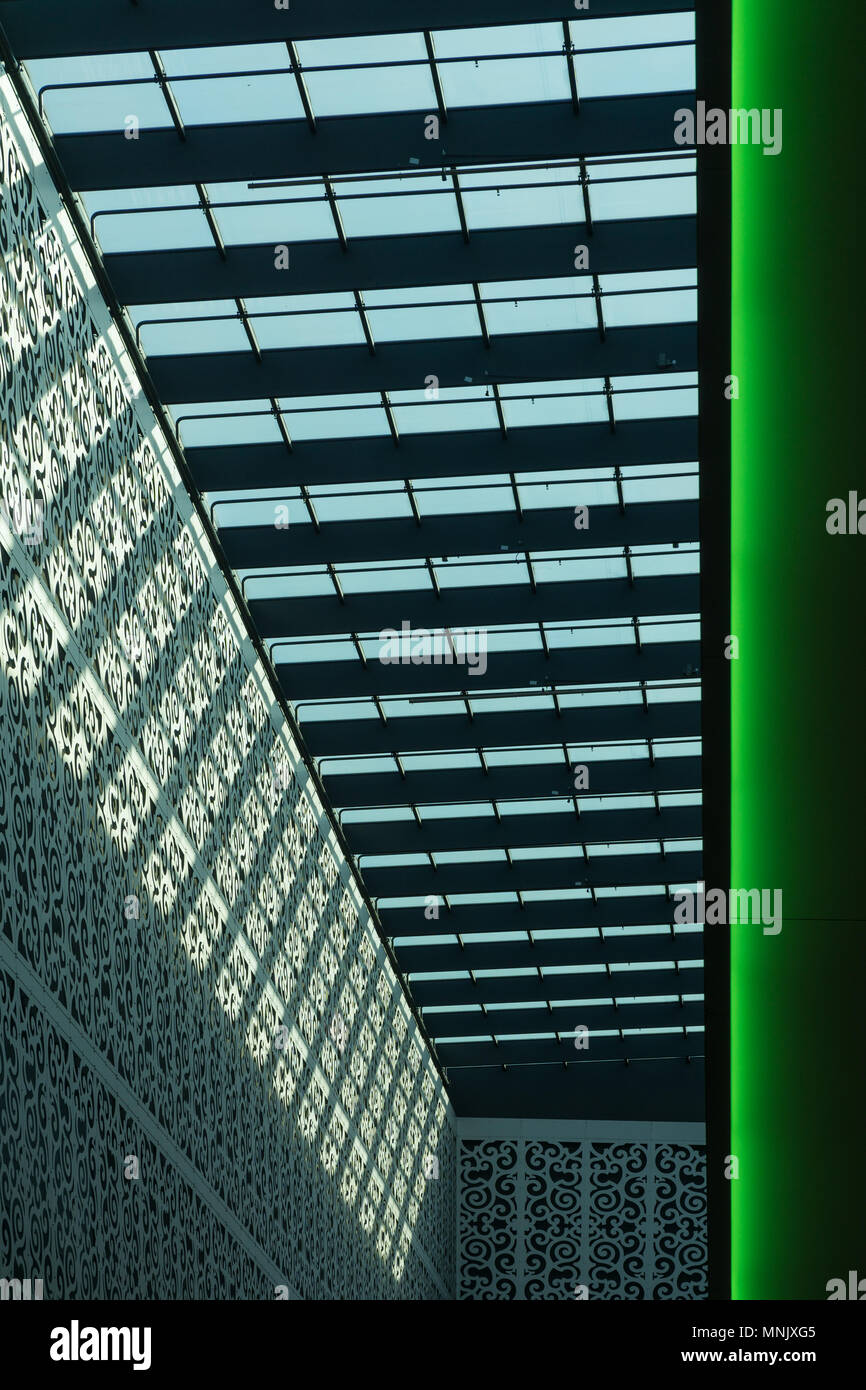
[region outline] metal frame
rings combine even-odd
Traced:
[[[585,1066],[584,1077],[631,1060],[662,1076],[661,1058],[698,1060],[701,1008],[683,998],[682,961],[693,959],[695,939],[672,934],[617,937],[612,928],[670,923],[671,886],[700,876],[698,809],[660,800],[698,785],[695,757],[656,759],[658,740],[694,741],[701,724],[695,694],[700,662],[696,641],[648,641],[652,617],[691,621],[700,608],[701,583],[693,574],[640,572],[641,548],[695,543],[697,504],[629,502],[630,467],[672,464],[683,479],[696,461],[694,419],[622,420],[616,402],[634,389],[620,379],[645,374],[669,391],[663,372],[703,370],[702,338],[691,322],[611,328],[600,277],[619,271],[690,268],[694,263],[696,219],[682,216],[600,224],[591,194],[596,165],[672,148],[672,112],[693,103],[694,92],[585,99],[578,84],[580,49],[558,4],[570,101],[448,109],[433,31],[473,21],[450,7],[420,26],[441,128],[439,141],[425,141],[417,112],[323,118],[315,112],[297,43],[307,34],[292,12],[242,17],[223,1],[178,13],[155,4],[110,19],[119,44],[164,25],[146,46],[172,122],[118,151],[115,134],[60,135],[43,146],[156,415],[171,439],[164,401],[213,402],[215,418],[237,399],[258,401],[279,430],[279,443],[248,446],[171,447],[276,692],[280,683],[262,635],[281,639],[273,655],[296,704],[279,697],[326,808],[338,822],[331,785],[357,803],[359,786],[408,811],[403,821],[348,816],[337,832],[397,970],[441,950],[392,944],[408,932],[402,898],[442,898],[441,952],[488,961],[481,969],[508,969],[503,943],[471,944],[487,917],[515,938],[507,950],[537,958],[530,995],[520,995],[520,977],[479,980],[468,966],[461,980],[417,986],[427,1006],[478,999],[459,1027],[491,1043],[439,1045],[454,1069]],[[527,161],[570,162],[594,256],[586,292],[596,303],[595,325],[580,331],[498,334],[490,329],[495,279],[544,279],[551,257],[568,253],[573,226],[473,231],[466,171],[493,162],[491,188]],[[285,182],[287,203],[305,199],[301,178],[330,206],[334,239],[293,246],[293,283],[308,292],[349,291],[364,337],[357,347],[263,349],[251,300],[285,292],[268,247],[227,245],[210,181]],[[250,37],[266,21],[282,41],[305,115],[297,120],[185,127],[160,55],[168,34],[187,44],[196,25],[209,43]],[[491,402],[491,429],[425,436],[402,432],[399,392],[413,390],[431,363],[431,344],[380,342],[374,333],[373,290],[459,284],[477,313],[478,336],[436,342],[435,367],[443,389],[477,383]],[[214,245],[206,250],[109,255],[103,268],[69,185],[79,190],[179,183],[194,186]],[[586,451],[579,464],[613,470],[617,501],[601,509],[585,551],[615,548],[623,573],[619,578],[548,580],[543,567],[550,552],[574,550],[575,535],[551,543],[555,514],[526,504],[521,475],[574,468],[574,446]],[[216,486],[240,493],[261,486],[295,489],[308,524],[293,529],[292,572],[320,566],[331,592],[302,599],[248,596],[232,569],[286,565],[274,528],[243,527],[223,532],[224,550],[199,493]],[[409,610],[414,624],[453,633],[466,623],[533,631],[536,652],[504,652],[497,674],[474,683],[460,667],[376,669],[365,634],[384,624],[396,628]],[[598,1004],[595,1013],[618,1034],[590,1063],[564,1058],[556,1001],[568,998],[566,977],[544,974],[575,957],[575,942],[540,937],[556,920],[593,924],[606,981],[584,977],[593,999],[625,1000],[630,982],[674,996],[676,1004]],[[346,234],[340,202],[372,195],[364,180],[398,169],[410,180],[436,172],[454,203],[459,231],[355,240]],[[120,303],[168,304],[178,298],[228,300],[247,337],[247,351],[141,357]],[[322,380],[377,397],[383,436],[347,446],[337,440],[297,440],[286,398],[321,395]],[[511,427],[512,384],[544,381],[585,382],[602,398],[607,419],[596,425]],[[513,508],[480,522],[428,515],[429,479],[461,477],[461,471],[510,486]],[[330,523],[320,485],[356,481],[400,483],[408,513],[405,519]],[[608,744],[612,751],[639,742],[648,756],[592,760],[609,796],[646,789],[652,804],[589,810],[570,785],[572,746]],[[460,800],[484,801],[486,817],[432,817],[429,798],[445,768],[419,768],[416,755],[444,756],[456,748],[478,761],[450,777]],[[507,801],[561,795],[550,766],[497,766],[498,750],[525,745],[561,748],[562,811],[546,816],[511,810]],[[397,561],[420,565],[426,588],[353,593],[345,567]],[[520,583],[474,586],[457,596],[436,554],[519,565]],[[344,634],[356,655],[341,689],[339,662],[278,660],[289,634],[297,642]],[[555,625],[615,621],[629,627],[628,646],[558,647]],[[403,30],[406,18],[384,1],[333,33]],[[394,769],[385,790],[375,761],[353,777],[330,759],[384,758]],[[469,0],[477,23],[514,21],[514,7]],[[656,5],[600,3],[591,14],[655,12]],[[611,971],[623,949],[637,965],[666,962],[664,970]],[[15,16],[21,52],[39,51],[40,40]],[[370,719],[339,718],[356,697],[369,706]],[[79,36],[59,22],[52,37],[74,51]],[[527,857],[526,852],[570,846],[574,855]],[[507,1032],[542,1032],[538,1043],[509,1040]],[[672,1028],[657,1038],[628,1032],[639,1026]],[[600,686],[613,703],[594,704],[586,686]],[[435,1033],[414,1010],[436,1057]],[[501,849],[495,864],[466,857]],[[468,902],[487,893],[510,900],[491,904]],[[695,1081],[681,1093],[694,1106]],[[497,706],[504,685],[511,708]]]

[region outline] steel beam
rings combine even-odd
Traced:
[[[577,1022],[598,1030],[628,1028],[681,1027],[701,1025],[704,1006],[700,1003],[675,1004],[658,1003],[642,1005],[607,1006],[599,1004],[591,1007],[584,1005],[578,1010],[562,1007],[551,1009],[533,1008],[497,1009],[488,1013],[474,1012],[456,1012],[438,1016],[425,1013],[425,1021],[434,1040],[441,1036],[483,1037],[488,1035],[557,1032],[573,1034]],[[655,1041],[657,1050],[664,1040],[657,1037]],[[702,1042],[695,1049],[703,1050]],[[572,1048],[575,1058],[579,1054]]]
[[[515,932],[517,936],[542,930],[577,929],[599,930],[627,926],[673,924],[676,902],[661,892],[651,894],[632,894],[615,897],[600,897],[595,901],[588,895],[584,898],[517,901],[494,903],[455,903],[441,908],[439,920],[427,922],[420,907],[384,908],[380,914],[386,936],[390,938],[418,935],[462,936],[472,933]],[[639,949],[653,937],[641,935]],[[630,948],[624,956],[611,958],[633,960]],[[611,949],[615,949],[615,942],[626,938],[611,938]],[[439,969],[439,965],[431,965],[429,969]],[[436,947],[423,947],[432,951]]]
[[[513,941],[475,944],[471,939],[461,945],[452,941],[439,946],[398,946],[395,951],[403,973],[442,971],[447,972],[500,969],[547,969],[557,966],[583,964],[611,965],[628,963],[683,962],[703,958],[703,933],[683,933],[676,934],[642,935],[638,937],[596,937],[577,939],[544,939],[532,941],[515,933]],[[422,911],[415,909],[416,916],[422,920]]]
[[[370,866],[361,859],[360,867],[369,891],[376,898],[418,898],[466,893],[557,891],[579,887],[603,887],[648,886],[697,881],[701,872],[700,852],[687,851],[667,854],[649,853],[626,855],[606,855],[588,859],[577,856],[536,860],[522,859],[510,863],[506,860],[443,864],[436,868],[425,865]]]
[[[529,976],[483,976],[479,979],[453,980],[409,980],[411,996],[421,1010],[449,1004],[506,1004],[511,1000],[561,1002],[565,999],[634,999],[673,994],[703,994],[703,971],[702,967],[694,966],[687,970],[665,969],[596,971],[567,974],[533,974]]]
[[[638,578],[631,586],[627,579],[577,580],[539,584],[535,592],[526,583],[469,587],[441,592],[411,590],[347,595],[342,602],[336,595],[251,600],[249,607],[259,632],[267,639],[348,633],[400,632],[402,621],[410,621],[413,631],[493,627],[505,624],[523,625],[544,622],[580,622],[602,619],[648,618],[654,615],[691,615],[699,612],[700,582],[697,574]],[[465,673],[465,687],[470,689],[475,682],[464,663],[455,663],[454,669]],[[497,652],[487,653],[487,667],[497,664]]]
[[[563,274],[573,274],[575,234],[573,224],[474,230],[467,242],[459,231],[350,239],[346,253],[337,239],[291,243],[289,270],[276,267],[273,242],[226,247],[224,259],[211,248],[108,253],[103,259],[116,294],[123,303],[139,305],[345,291],[479,283],[550,277],[559,266]],[[592,237],[592,266],[595,274],[693,268],[696,263],[696,223],[693,216],[660,217],[598,223]]]
[[[552,649],[548,658],[539,650],[498,653],[483,675],[467,676],[465,666],[390,666],[372,660],[365,666],[358,662],[281,663],[278,648],[275,654],[275,667],[287,699],[294,702],[332,698],[337,691],[341,698],[354,697],[424,696],[431,693],[464,692],[472,682],[470,694],[485,690],[512,688],[531,693],[531,688],[556,686],[561,690],[570,684],[616,684],[644,680],[673,680],[696,668],[700,655],[699,641],[648,644],[639,649],[634,645]]]
[[[621,511],[616,504],[591,507],[588,529],[576,531],[573,507],[541,508],[480,513],[422,516],[420,524],[412,517],[322,523],[318,532],[308,519],[302,499],[290,505],[289,527],[259,526],[220,527],[220,536],[227,561],[236,569],[371,562],[460,556],[553,551],[697,542],[698,538],[698,503],[694,501],[635,503]],[[302,524],[291,524],[303,515]]]
[[[409,771],[402,777],[395,764],[389,773],[329,774],[327,764],[321,769],[332,804],[342,809],[384,806],[459,803],[489,800],[505,801],[571,796],[575,786],[571,762],[563,753],[557,762],[490,767],[486,772],[482,767]],[[591,756],[583,760],[588,768],[587,795],[693,791],[701,788],[701,761],[699,757],[665,757],[651,763],[645,751],[639,759],[594,760]]]
[[[492,814],[482,817],[435,818],[419,823],[413,819],[398,821],[374,821],[343,826],[353,853],[375,855],[485,849],[619,842],[701,837],[701,813],[699,807],[670,807],[658,812],[652,808],[632,810],[589,811],[577,816],[572,805],[563,803],[562,810],[544,814],[505,815],[499,820]]]
[[[266,180],[408,169],[454,167],[502,162],[514,163],[611,155],[674,152],[675,112],[695,108],[695,92],[681,91],[662,94],[602,97],[583,102],[577,118],[568,102],[543,102],[469,107],[451,110],[440,140],[425,139],[426,107],[410,112],[323,117],[313,134],[305,118],[188,126],[182,141],[173,129],[144,129],[136,141],[124,141],[119,130],[57,136],[54,144],[70,184],[78,191]]]
[[[679,972],[673,969],[619,970],[609,974],[605,971],[547,975],[469,978],[461,980],[430,980],[410,979],[409,986],[413,997],[421,1009],[436,1006],[505,1003],[518,999],[522,1001],[568,1001],[576,998],[608,1001],[659,995],[697,994],[703,992],[703,968],[690,968]]]
[[[305,740],[314,757],[364,757],[378,753],[429,753],[454,750],[506,748],[515,746],[517,741],[524,747],[570,743],[582,744],[664,738],[687,739],[699,736],[701,728],[699,701],[651,705],[648,709],[634,705],[610,707],[564,708],[560,714],[550,710],[515,713],[478,713],[471,721],[465,714],[390,718],[387,723],[370,720],[305,720],[303,707],[298,712]]]
[[[386,431],[382,437],[352,439],[350,449],[343,439],[298,441],[290,454],[283,443],[186,448],[186,456],[201,491],[208,492],[312,484],[329,485],[364,480],[374,482],[412,479],[531,473],[573,468],[651,466],[658,464],[698,462],[696,417],[620,421],[614,434],[606,421],[600,423],[510,428],[506,440],[497,432],[481,430],[402,435],[397,449]]]
[[[337,346],[267,350],[259,362],[252,351],[153,356],[148,359],[151,377],[164,402],[217,402],[278,398],[320,397],[332,391],[348,394],[423,389],[426,376],[436,374],[442,388],[509,380],[540,381],[642,375],[656,376],[663,385],[665,377],[656,360],[663,352],[676,361],[679,371],[694,371],[697,363],[697,335],[694,323],[670,323],[611,330],[602,345],[594,329],[500,336],[487,349],[480,336],[438,340],[381,343],[371,355],[366,346]]]
[[[21,0],[3,5],[3,25],[18,58],[36,58],[234,44],[249,44],[398,32],[526,23],[526,0],[438,0],[434,6],[413,8],[411,12],[397,0],[369,0],[360,8],[349,0],[329,0],[328,5],[295,3],[285,9],[265,0],[239,5],[236,0],[186,0],[182,6],[174,0],[147,0],[147,4],[106,6],[103,0],[79,0],[74,7],[58,7],[56,0]],[[659,0],[593,0],[589,18],[655,14]],[[583,17],[565,0],[534,0],[531,19],[535,22]],[[693,10],[693,0],[664,0],[667,12]]]
[[[567,1041],[531,1044],[480,1044],[439,1049],[447,1068],[449,1095],[457,1115],[481,1117],[519,1116],[526,1119],[584,1118],[587,1114],[600,1121],[702,1122],[705,1112],[705,1085],[703,1060],[704,1034],[640,1038],[598,1039],[591,1060],[575,1060],[581,1057]],[[671,1060],[652,1060],[661,1054]],[[534,1065],[518,1065],[531,1059]]]

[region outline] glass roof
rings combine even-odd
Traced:
[[[677,1059],[702,1052],[701,928],[674,926],[671,894],[701,878],[696,157],[653,135],[653,101],[694,90],[694,14],[687,12],[475,27],[461,27],[372,35],[38,59],[25,64],[45,117],[80,176],[75,191],[272,661],[445,1073],[501,1063],[560,1066],[576,1026],[588,1026],[593,1047],[566,1058],[639,1056]],[[308,136],[318,164],[249,157],[245,178],[242,136],[259,146],[275,130]],[[226,165],[217,169],[188,135],[221,131]],[[499,125],[520,107],[528,134],[518,155]],[[179,142],[169,164],[149,152],[158,137]],[[568,115],[567,148],[546,133]]]

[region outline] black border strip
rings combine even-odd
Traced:
[[[729,887],[731,852],[731,728],[730,662],[725,656],[725,639],[730,632],[731,528],[731,414],[724,383],[731,370],[731,146],[703,146],[697,149],[699,418],[698,423],[700,485],[702,730],[704,878],[708,887]],[[730,928],[716,925],[704,929],[708,1222],[708,1298],[716,1300],[731,1299],[731,1191],[725,1174],[731,1139],[730,1086]],[[710,106],[730,110],[732,83],[732,0],[696,0],[696,95]]]

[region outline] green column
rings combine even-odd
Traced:
[[[732,148],[732,371],[739,379],[739,398],[732,401],[732,631],[739,641],[739,657],[732,662],[732,887],[783,889],[783,928],[778,936],[744,924],[731,930],[731,1020],[732,1152],[739,1161],[739,1177],[731,1182],[733,1298],[826,1299],[826,1282],[855,1268],[866,1279],[866,923],[866,690],[864,686],[866,535],[828,535],[827,502],[856,490],[866,500],[862,407],[866,398],[861,240],[863,103],[861,7],[846,0],[733,0],[733,107],[783,109],[783,144],[776,157],[750,145]]]

